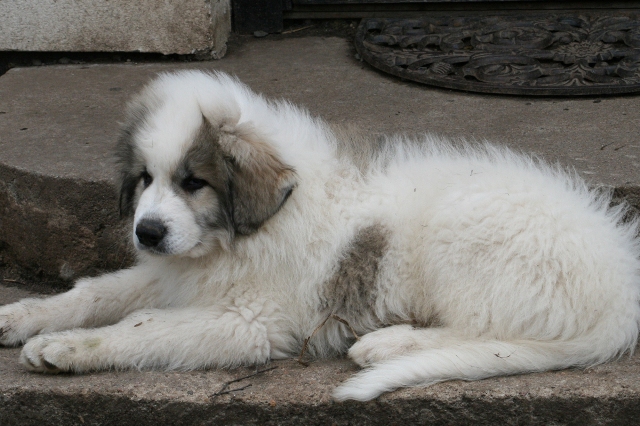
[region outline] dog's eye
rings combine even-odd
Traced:
[[[141,178],[143,182],[144,187],[146,188],[151,185],[151,184],[153,180],[152,176],[146,171],[145,171],[141,174]]]
[[[181,186],[185,191],[190,192],[194,192],[202,188],[208,184],[207,181],[193,177],[189,177],[185,179],[184,179]]]

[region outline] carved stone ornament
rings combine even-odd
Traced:
[[[509,16],[425,17],[417,19],[363,19],[358,28],[355,44],[360,56],[374,67],[403,78],[437,86],[478,92],[529,95],[595,95],[640,92],[640,15],[612,11],[610,14],[557,14]]]

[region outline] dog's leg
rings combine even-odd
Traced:
[[[63,294],[41,299],[35,298],[25,299],[18,302],[0,307],[0,345],[10,346],[19,345],[33,335],[82,327],[94,327],[114,323],[140,307],[153,306],[153,300],[157,295],[153,288],[153,280],[149,279],[149,272],[140,266],[94,278],[79,280],[73,289]]]
[[[349,350],[349,357],[361,367],[366,367],[380,362],[423,350],[441,347],[452,340],[451,331],[439,328],[418,328],[405,324],[386,327],[362,336]]]
[[[275,320],[274,310],[264,303],[237,303],[231,306],[206,307],[156,310],[144,310],[134,313],[117,324],[101,328],[74,330],[37,336],[28,341],[21,354],[21,361],[29,370],[39,372],[51,372],[68,371],[77,372],[113,368],[157,368],[187,370],[216,366],[225,367],[264,363],[274,357],[282,357],[285,352],[291,352],[295,344],[290,338],[285,325]]]

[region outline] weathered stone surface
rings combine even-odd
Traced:
[[[158,2],[154,0],[127,1],[123,0],[17,0],[0,2],[0,20],[2,27],[0,34],[0,50],[26,51],[147,52],[157,52],[165,54],[184,54],[207,53],[216,59],[225,55],[227,37],[230,33],[230,0],[209,0],[201,1],[191,0]]]
[[[153,426],[160,424],[185,425],[197,424],[278,425],[363,425],[484,424],[488,425],[555,424],[636,424],[640,411],[640,356],[624,357],[618,361],[586,370],[573,370],[488,379],[476,382],[453,381],[424,388],[402,389],[366,403],[352,402],[339,403],[331,400],[332,389],[357,371],[357,366],[345,359],[317,361],[305,367],[293,360],[277,361],[259,369],[276,368],[232,384],[228,389],[248,388],[213,397],[229,381],[256,373],[254,368],[187,372],[127,371],[94,373],[85,375],[41,375],[26,372],[18,363],[19,349],[0,348],[0,425],[83,424]],[[30,294],[22,290],[0,286],[0,305],[14,301]]]
[[[0,167],[0,263],[12,267],[18,266],[27,276],[55,284],[63,284],[81,275],[94,275],[121,265],[126,266],[132,262],[133,257],[128,247],[128,230],[119,222],[113,199],[114,189],[106,182],[87,182],[64,178],[46,177],[19,170]]]
[[[351,123],[376,133],[403,132],[414,134],[428,131],[455,139],[488,140],[538,155],[550,161],[573,167],[593,184],[616,187],[618,194],[640,207],[640,143],[636,141],[640,115],[637,96],[602,98],[525,98],[482,95],[436,89],[402,81],[379,73],[354,58],[355,53],[346,39],[317,37],[276,40],[249,37],[221,61],[193,63],[97,65],[15,68],[0,78],[0,251],[4,259],[41,275],[44,280],[66,280],[127,264],[127,236],[118,237],[120,223],[117,218],[113,164],[110,153],[114,145],[126,100],[157,73],[185,68],[220,70],[235,74],[254,89],[270,97],[282,97],[304,106],[331,122]]]

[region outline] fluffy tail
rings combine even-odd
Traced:
[[[446,347],[424,349],[394,358],[371,364],[369,368],[359,373],[344,383],[334,391],[334,398],[338,400],[353,399],[363,401],[373,399],[383,393],[400,387],[413,386],[426,386],[444,381],[457,379],[470,381],[496,376],[561,369],[573,366],[586,366],[598,364],[620,355],[627,350],[632,350],[636,340],[637,333],[626,336],[624,344],[611,335],[609,341],[605,335],[599,335],[600,339],[584,339],[565,341],[537,341],[529,340],[506,342],[494,340],[480,340],[456,338],[448,335]]]

